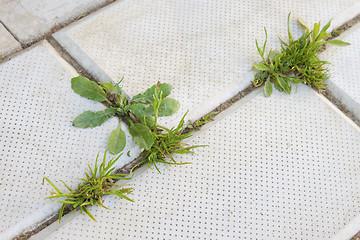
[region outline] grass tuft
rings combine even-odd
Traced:
[[[96,221],[93,216],[87,208],[89,205],[98,205],[107,209],[109,209],[103,205],[102,197],[105,195],[116,195],[120,197],[133,202],[133,200],[126,196],[132,192],[132,188],[121,188],[122,186],[114,184],[114,180],[121,179],[129,180],[131,178],[126,178],[121,174],[112,174],[115,168],[113,166],[120,157],[120,155],[106,163],[106,152],[105,150],[102,163],[98,165],[99,154],[97,155],[94,168],[91,168],[90,163],[88,165],[90,173],[85,173],[86,178],[80,179],[81,181],[76,190],[74,190],[61,180],[64,185],[69,191],[69,193],[64,193],[57,187],[45,176],[43,180],[43,185],[45,180],[57,191],[55,192],[51,191],[52,196],[46,198],[46,199],[61,198],[66,198],[63,200],[56,201],[63,204],[59,213],[59,221],[60,223],[65,209],[73,210],[80,210],[81,214],[85,212],[92,220]]]
[[[175,154],[184,154],[193,153],[192,149],[199,147],[205,147],[205,145],[200,145],[190,146],[182,141],[192,136],[195,131],[186,131],[189,130],[184,124],[184,120],[187,114],[187,112],[184,114],[177,126],[170,129],[163,126],[158,125],[157,122],[159,110],[161,106],[162,100],[161,93],[159,86],[157,84],[153,95],[154,101],[153,105],[154,111],[154,120],[153,124],[151,128],[151,133],[154,141],[150,149],[142,153],[145,159],[133,168],[133,169],[142,164],[147,162],[149,168],[153,165],[159,173],[161,173],[156,163],[163,163],[173,165],[177,165],[190,164],[188,163],[180,163],[176,162],[173,156]]]
[[[253,69],[257,72],[254,77],[253,86],[258,87],[264,85],[264,93],[267,98],[273,93],[273,85],[278,90],[290,94],[291,92],[291,83],[304,83],[311,87],[318,89],[319,91],[323,91],[327,85],[326,82],[329,77],[329,71],[324,65],[329,63],[319,59],[318,54],[325,44],[332,44],[338,46],[346,46],[351,44],[340,40],[326,40],[332,35],[326,32],[332,22],[330,21],[320,30],[320,22],[315,24],[311,31],[303,19],[299,18],[298,22],[304,31],[303,35],[297,40],[293,39],[289,24],[290,20],[290,12],[287,21],[288,35],[288,43],[279,38],[281,42],[281,52],[274,50],[270,50],[268,56],[264,56],[267,39],[267,32],[265,27],[265,34],[266,38],[262,48],[260,48],[257,40],[255,40],[257,49],[262,59],[262,61],[253,65]]]

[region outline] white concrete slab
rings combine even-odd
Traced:
[[[331,63],[329,66],[331,76],[328,82],[329,86],[328,87],[329,91],[345,105],[349,110],[355,114],[358,119],[360,119],[360,76],[358,73],[360,62],[360,56],[359,52],[360,46],[360,25],[355,27],[352,31],[346,34],[342,39],[350,43],[350,46],[342,47],[329,46],[327,50],[321,54],[321,58]]]
[[[100,110],[104,108],[102,104],[81,97],[72,91],[70,79],[79,74],[61,58],[47,42],[43,42],[35,47],[7,61],[0,65],[0,80],[1,84],[0,95],[0,133],[1,137],[0,152],[0,211],[1,215],[0,224],[0,239],[10,239],[23,230],[32,226],[58,210],[60,206],[55,202],[58,200],[44,200],[50,195],[49,191],[54,189],[48,184],[42,185],[42,177],[48,177],[62,189],[61,179],[75,187],[78,181],[74,178],[81,178],[87,169],[87,163],[93,164],[98,152],[105,152],[109,135],[118,125],[118,120],[112,119],[101,126],[91,129],[79,129],[71,125],[73,119],[82,112],[88,110]],[[119,167],[126,163],[140,152],[127,133],[129,139],[125,153],[131,149],[131,158],[124,155],[119,161],[117,165]]]
[[[329,239],[333,236],[360,212],[360,173],[360,133],[359,128],[355,125],[325,99],[302,84],[295,95],[287,96],[276,91],[271,98],[265,98],[262,93],[244,104],[238,103],[218,118],[211,127],[193,137],[191,144],[210,144],[208,148],[196,149],[196,155],[175,156],[177,160],[193,163],[181,166],[161,166],[162,174],[143,168],[130,183],[135,189],[133,197],[137,203],[130,203],[109,196],[103,204],[110,206],[111,212],[97,207],[90,208],[98,222],[94,222],[85,215],[79,215],[54,232],[43,232],[31,239],[63,240],[68,239],[267,239]]]
[[[21,47],[20,43],[16,41],[14,37],[10,34],[2,24],[0,24],[0,60],[4,57],[20,49],[21,49]]]
[[[77,17],[105,4],[109,0],[83,0],[79,1],[67,0],[53,0],[49,1],[45,0],[0,0],[0,20],[17,36],[21,43],[27,44],[42,36],[54,27],[77,18]]]
[[[359,1],[354,0],[338,1],[291,1],[279,0],[257,1],[208,1],[160,0],[152,1],[144,0],[138,1],[124,0],[103,9],[97,13],[80,21],[55,34],[55,38],[89,71],[104,81],[118,81],[124,76],[124,89],[130,96],[142,91],[158,81],[170,83],[174,86],[174,97],[182,103],[179,113],[169,118],[167,122],[175,123],[187,110],[191,110],[189,116],[192,120],[201,116],[249,85],[253,78],[253,72],[250,71],[253,63],[260,60],[254,42],[255,37],[262,43],[265,37],[263,27],[267,27],[269,35],[269,49],[279,47],[278,35],[286,36],[287,13],[292,12],[292,25],[296,26],[295,17],[301,17],[311,24],[320,20],[324,23],[335,17],[339,23],[344,17],[343,13]]]

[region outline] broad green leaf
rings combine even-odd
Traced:
[[[99,126],[107,120],[110,118],[108,117],[114,116],[115,112],[111,112],[110,109],[106,109],[105,111],[100,111],[96,112],[90,111],[86,111],[79,115],[72,123],[75,126],[81,128],[89,128],[87,127],[93,128],[97,126]]]
[[[159,108],[158,116],[160,117],[163,116],[169,116],[176,112],[179,109],[180,105],[175,99],[170,98],[166,98],[162,100],[160,105]],[[154,109],[153,105],[151,105],[147,108],[147,112],[153,116],[154,116]]]
[[[292,82],[296,84],[299,83],[305,83],[306,81],[307,80],[295,77],[287,77],[287,80]]]
[[[112,117],[113,116],[115,115],[117,111],[115,110],[117,109],[111,108],[107,109],[104,110],[106,114],[107,114]]]
[[[310,32],[310,29],[304,19],[303,19],[299,17],[297,20],[297,21],[301,27],[305,30],[306,33]]]
[[[123,130],[119,127],[111,132],[108,142],[108,148],[111,153],[115,155],[119,153],[125,148],[126,142],[126,136]]]
[[[326,38],[326,37],[330,36],[330,34],[325,32],[321,32],[318,36],[316,40],[319,41]]]
[[[320,23],[315,23],[314,26],[312,35],[314,40],[314,42],[317,38],[318,32],[319,34]]]
[[[271,96],[272,92],[273,92],[273,88],[271,83],[270,80],[268,80],[265,82],[264,91],[264,95],[267,97]]]
[[[143,104],[134,104],[129,107],[131,113],[132,113],[139,118],[142,123],[145,124],[145,122],[147,126],[150,127],[154,125],[154,121],[153,117],[149,114],[147,110]]]
[[[349,43],[344,41],[338,40],[334,39],[336,40],[331,40],[324,43],[329,44],[331,44],[337,46],[347,46],[352,44]]]
[[[139,123],[134,123],[130,125],[129,130],[130,134],[131,134],[135,142],[141,147],[147,150],[149,150],[153,144],[155,142],[154,141],[153,137],[149,128],[143,124]]]
[[[160,92],[162,92],[162,97],[163,99],[167,97],[171,92],[172,88],[172,86],[166,83],[162,83],[164,84],[160,84]],[[156,85],[153,85],[153,86],[147,89],[144,94],[148,100],[149,102],[153,102],[153,96],[155,93],[155,91]]]
[[[253,66],[255,70],[262,71],[270,70],[270,68],[263,64],[254,64]]]
[[[133,97],[131,101],[134,102],[139,103],[143,103],[147,104],[145,103],[150,103],[147,99],[145,95],[143,94],[137,94],[137,95]]]
[[[277,90],[282,92],[283,90],[279,84],[278,80],[277,79],[273,79],[274,86]]]
[[[178,108],[179,110],[180,104],[175,99],[171,98],[166,98],[162,100],[160,105],[158,115],[159,117],[164,116],[169,116],[176,112],[177,112]]]
[[[291,92],[291,87],[288,81],[284,79],[283,78],[276,75],[275,74],[277,81],[278,79],[278,82],[280,86],[284,91],[285,92],[288,94],[292,93]]]
[[[100,82],[100,85],[107,89],[108,92],[113,91],[115,91],[115,87],[110,83],[104,82]]]
[[[74,91],[75,92],[81,96],[95,101],[102,102],[106,100],[106,94],[102,88],[97,84],[82,76],[77,76],[79,77],[72,78],[71,81],[71,86]]]
[[[132,104],[129,108],[131,113],[132,113],[139,117],[140,115],[141,117],[144,113],[145,111],[146,113],[146,107],[142,104]]]

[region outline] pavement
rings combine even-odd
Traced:
[[[296,35],[301,34],[295,18],[301,17],[310,24],[320,21],[325,24],[332,18],[331,30],[347,22],[360,13],[360,0],[330,1],[287,1],[283,0],[249,1],[120,0],[50,1],[14,1],[0,0],[0,77],[2,84],[0,91],[0,131],[1,135],[0,160],[0,239],[143,239],[331,239],[335,240],[350,239],[360,231],[360,80],[357,68],[360,63],[360,23],[355,24],[337,38],[352,43],[345,48],[328,47],[319,57],[332,63],[329,67],[331,75],[326,96],[300,84],[291,95],[275,91],[270,98],[265,98],[261,89],[247,90],[253,79],[252,64],[260,60],[253,39],[264,40],[263,26],[268,30],[268,50],[279,48],[278,36],[286,36],[286,16],[291,12],[290,25]],[[90,163],[94,162],[97,153],[105,151],[108,136],[120,123],[115,117],[100,126],[92,129],[80,129],[72,126],[73,119],[85,110],[102,110],[106,106],[81,97],[71,90],[70,79],[84,73],[102,82],[117,82],[124,77],[123,90],[131,97],[159,81],[171,84],[174,88],[170,96],[180,101],[181,107],[175,115],[161,119],[161,124],[171,127],[189,110],[187,120],[195,120],[236,96],[244,96],[222,111],[189,139],[188,143],[209,146],[196,149],[194,154],[176,156],[177,161],[192,164],[175,166],[160,165],[161,174],[144,166],[137,170],[132,180],[124,182],[134,188],[132,203],[110,195],[103,202],[110,210],[95,206],[89,208],[97,222],[78,212],[72,212],[64,216],[62,223],[55,222],[44,225],[62,206],[55,200],[44,199],[50,195],[51,186],[42,184],[42,178],[47,177],[60,187],[60,179],[75,187]],[[115,168],[119,169],[132,161],[142,152],[132,139],[125,124],[121,123],[127,136],[127,145]]]

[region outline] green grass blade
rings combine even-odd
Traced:
[[[44,180],[46,180],[58,193],[62,194],[63,193],[59,190],[61,189],[59,189],[46,177],[43,178],[43,183],[44,185]]]
[[[292,35],[290,29],[290,18],[291,12],[289,12],[287,22],[287,28],[288,32],[289,44],[293,41]]]
[[[264,54],[265,52],[266,45],[268,36],[267,35],[267,31],[265,27],[264,26],[265,36],[266,36],[265,41],[263,45],[262,53]]]
[[[60,180],[70,192],[73,192],[73,190],[62,180]]]
[[[84,206],[85,207],[81,207],[84,212],[94,221],[96,222],[96,220],[87,208]]]
[[[63,204],[59,212],[59,223],[61,223],[61,221],[63,214],[66,204]]]

